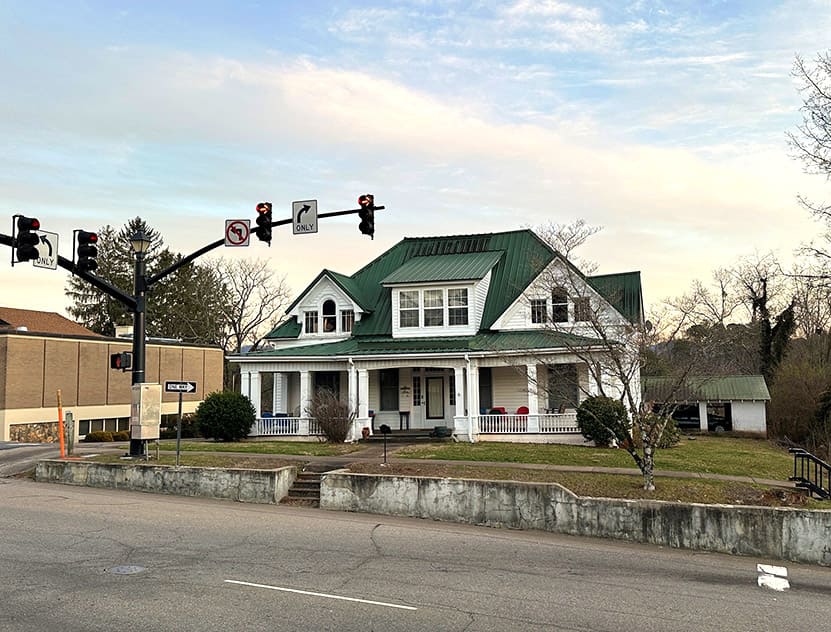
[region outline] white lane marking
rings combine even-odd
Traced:
[[[369,600],[315,592],[301,590],[247,582],[234,580],[223,580],[227,583],[286,592],[315,596],[339,600],[362,603],[414,611],[418,608],[409,606]]]
[[[779,591],[783,591],[789,589],[790,585],[787,578],[788,572],[786,567],[776,566],[761,564],[757,564],[757,571],[759,575],[757,582],[759,587],[764,587]]]

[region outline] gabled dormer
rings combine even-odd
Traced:
[[[502,250],[470,253],[423,256],[413,257],[382,280],[383,286],[391,289],[391,328],[393,338],[454,336],[475,335],[479,330],[492,276],[492,270],[504,255]]]

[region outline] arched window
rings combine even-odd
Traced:
[[[333,300],[330,299],[323,302],[322,310],[323,332],[336,332],[336,306]]]
[[[558,323],[563,322],[568,322],[568,294],[565,288],[557,287],[552,290],[552,322]]]

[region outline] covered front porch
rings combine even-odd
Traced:
[[[551,358],[549,363],[534,359],[507,365],[503,358],[481,358],[459,357],[439,359],[422,358],[386,360],[360,358],[273,364],[265,362],[242,364],[242,392],[251,399],[257,414],[249,436],[294,438],[298,440],[316,440],[321,434],[317,422],[307,414],[309,403],[318,389],[329,388],[357,414],[349,440],[359,440],[363,433],[375,434],[384,423],[394,431],[447,429],[458,441],[494,440],[533,442],[582,442],[576,420],[576,406],[591,390],[586,367],[569,358]]]

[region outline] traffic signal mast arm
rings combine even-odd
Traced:
[[[146,285],[148,288],[155,283],[201,256],[212,250],[225,244],[225,239],[223,238],[209,244],[185,257],[171,266],[151,277],[147,279]],[[349,209],[351,210],[336,211],[318,214],[318,218],[323,218],[340,216],[359,213],[361,209]],[[271,228],[290,224],[294,221],[292,217],[287,219],[279,220],[271,222]],[[374,210],[384,210],[385,206],[376,206]]]
[[[121,303],[131,311],[135,311],[137,305],[135,297],[129,295],[97,276],[80,268],[70,260],[58,254],[58,265],[85,280],[98,289]],[[218,247],[222,246],[225,242],[224,238],[211,243],[183,258],[172,265],[146,280],[145,288],[149,289],[153,284],[162,279],[206,253]],[[318,214],[319,218],[335,217],[358,213],[362,210],[359,208]],[[13,248],[16,244],[11,236],[0,233],[0,244],[6,245]],[[272,222],[270,227],[276,227],[293,223],[293,218],[289,218]],[[373,210],[383,210],[385,206],[375,206]]]

